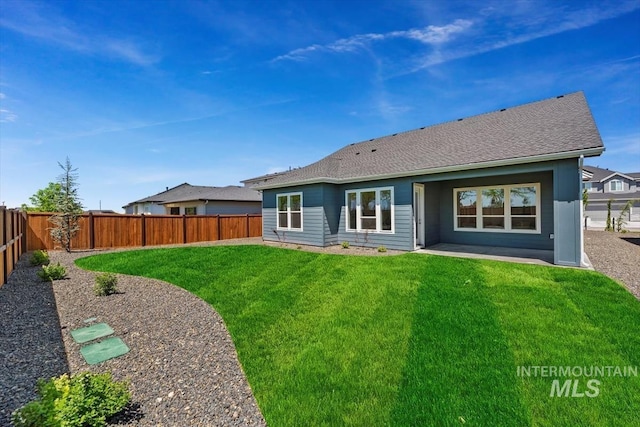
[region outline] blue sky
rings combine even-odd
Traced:
[[[312,163],[347,144],[581,90],[585,93],[608,151],[586,163],[628,172],[640,171],[640,1],[474,1],[328,0],[298,1],[56,1],[40,2],[0,0],[0,201],[12,208],[28,201],[29,197],[61,173],[57,163],[68,157],[79,172],[79,191],[86,208],[122,210],[124,204],[185,182],[196,185],[238,185],[240,180]]]

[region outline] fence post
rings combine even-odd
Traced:
[[[8,263],[8,259],[7,255],[8,249],[6,246],[8,240],[6,234],[6,220],[7,212],[5,206],[0,206],[0,216],[2,219],[0,222],[2,227],[1,234],[0,243],[0,247],[2,247],[2,256],[0,261],[3,265],[2,272],[2,286],[6,283],[8,278],[7,269]]]
[[[21,221],[22,229],[22,238],[21,236],[22,242],[22,253],[24,253],[28,251],[27,244],[27,240],[28,220],[28,216],[26,212],[22,211],[21,212],[20,211],[22,219]]]
[[[141,236],[142,240],[141,244],[142,246],[146,246],[146,224],[145,217],[144,213],[142,214],[141,215]]]
[[[184,214],[182,219],[183,237],[183,242],[181,243],[186,244],[187,242],[187,227],[186,223],[187,219],[187,215],[185,214]]]
[[[217,240],[222,240],[221,237],[221,231],[220,214],[216,215],[217,221]]]
[[[251,237],[250,234],[250,225],[249,214],[246,214],[246,236],[247,238]]]
[[[95,247],[95,235],[94,220],[94,216],[92,212],[90,210],[89,215],[89,249],[94,249]]]
[[[19,244],[16,238],[18,235],[19,229],[18,231],[19,226],[18,221],[18,211],[11,211],[11,223],[12,233],[11,237],[12,241],[12,264],[14,267],[17,263],[20,255],[18,250],[19,248]]]

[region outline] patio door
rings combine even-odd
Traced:
[[[413,218],[414,228],[415,248],[424,247],[425,245],[425,216],[424,209],[425,211],[424,198],[424,185],[416,183],[413,186],[414,197],[413,198]]]

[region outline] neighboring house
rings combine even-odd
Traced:
[[[261,214],[261,196],[259,192],[250,188],[235,186],[218,187],[208,186],[195,186],[185,183],[159,193],[130,203],[123,207],[128,214],[212,215],[221,214]]]
[[[627,202],[634,201],[630,210],[625,217],[626,222],[640,222],[640,172],[625,173],[584,165],[583,170],[583,187],[587,192],[589,201],[583,215],[588,218],[590,226],[604,226],[607,215],[607,202],[612,199],[611,217],[617,219]]]
[[[446,243],[554,250],[555,264],[580,267],[583,255],[580,170],[582,158],[600,155],[604,147],[583,93],[578,92],[541,101],[349,145],[315,163],[275,177],[254,187],[263,191],[263,238],[325,247],[346,241],[354,245],[378,246],[407,251],[441,242]]]

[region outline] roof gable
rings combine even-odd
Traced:
[[[587,181],[592,182],[603,182],[612,179],[617,176],[628,180],[633,181],[637,179],[635,175],[640,175],[640,173],[632,173],[626,174],[619,172],[607,169],[597,168],[599,167],[587,166],[583,166],[583,171],[584,171],[591,175],[587,179]]]
[[[523,163],[536,159],[577,157],[582,154],[588,156],[601,154],[604,147],[583,93],[579,92],[489,113],[351,144],[315,163],[272,178],[263,184],[258,184],[256,188],[274,188],[312,182],[349,182],[471,168]]]

